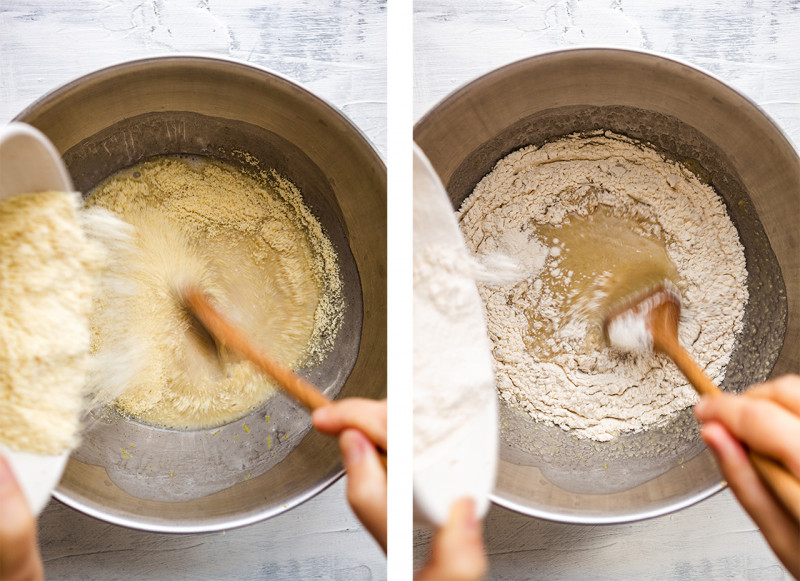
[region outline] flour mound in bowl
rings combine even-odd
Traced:
[[[109,268],[92,316],[93,363],[90,383],[98,401],[114,401],[120,412],[144,423],[175,429],[202,429],[229,423],[258,407],[276,392],[271,382],[250,363],[215,352],[199,335],[177,297],[176,287],[186,282],[198,285],[253,341],[290,367],[314,364],[330,351],[343,318],[342,284],[335,250],[295,186],[272,171],[253,176],[232,165],[215,160],[182,156],[165,156],[138,164],[107,179],[92,192],[85,205],[112,211],[134,228],[134,244],[117,252],[118,261]]]
[[[607,131],[567,136],[539,147],[527,146],[504,157],[478,184],[456,214],[469,248],[486,264],[499,254],[517,259],[527,273],[509,285],[480,285],[496,367],[499,397],[539,421],[554,424],[579,436],[606,442],[622,432],[636,432],[661,423],[696,401],[695,392],[671,361],[661,354],[626,355],[607,346],[602,338],[603,308],[608,307],[608,288],[620,272],[675,282],[683,300],[684,316],[679,329],[680,341],[716,383],[723,381],[748,299],[745,252],[720,196],[685,167],[644,144]]]

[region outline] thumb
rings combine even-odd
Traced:
[[[43,578],[43,568],[37,543],[35,522],[22,491],[16,481],[4,456],[0,453],[0,579],[11,581],[39,580]]]
[[[470,498],[462,498],[452,505],[448,522],[438,531],[433,540],[430,557],[426,565],[416,576],[416,581],[476,581],[483,578],[487,570],[487,560],[483,545],[481,526],[475,515],[475,501]]]

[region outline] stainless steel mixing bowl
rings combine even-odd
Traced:
[[[265,169],[274,169],[298,186],[306,202],[322,224],[338,252],[344,285],[345,321],[332,351],[321,364],[300,371],[330,395],[384,397],[386,380],[386,168],[364,135],[336,109],[287,79],[247,64],[211,58],[180,56],[139,60],[89,74],[43,97],[16,118],[43,130],[62,154],[78,190],[85,192],[115,171],[154,155],[174,153],[209,155],[239,163],[245,151]],[[219,530],[251,523],[287,510],[324,489],[343,474],[336,441],[311,430],[309,415],[287,398],[276,396],[258,411],[217,429],[183,432],[158,429],[124,419],[110,409],[91,415],[81,445],[73,454],[55,496],[72,507],[109,522],[160,532],[191,532]]]
[[[613,49],[576,49],[540,55],[502,67],[464,86],[435,106],[416,126],[413,135],[441,177],[456,208],[500,158],[525,145],[541,143],[572,132],[606,129],[648,142],[687,165],[712,184],[724,200],[746,250],[750,301],[746,309],[743,332],[738,341],[723,385],[735,391],[771,375],[800,370],[800,257],[795,219],[800,213],[800,159],[776,125],[751,101],[713,77],[683,63],[647,53]],[[526,514],[565,522],[586,523],[622,522],[659,515],[701,500],[724,487],[711,454],[701,442],[691,410],[678,414],[668,425],[639,434],[624,435],[607,444],[577,439],[565,431],[529,420],[527,416],[501,404],[501,459],[493,501]]]

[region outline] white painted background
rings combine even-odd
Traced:
[[[345,112],[386,155],[386,1],[242,0],[0,0],[0,123],[6,123],[31,102],[62,83],[103,66],[138,57],[179,52],[200,52],[229,56],[264,66],[295,79]],[[459,85],[510,61],[557,47],[596,44],[644,48],[677,56],[711,72],[760,103],[798,145],[800,133],[800,2],[785,1],[571,0],[448,0],[416,0],[414,9],[415,81],[413,97],[415,119]],[[53,501],[39,521],[47,579],[320,579],[363,580],[385,578],[383,556],[346,507],[342,480],[326,492],[282,516],[238,530],[202,535],[162,535],[133,531],[96,521]],[[728,491],[688,509],[655,520],[618,526],[588,527],[551,523],[493,508],[486,520],[487,540],[491,558],[490,579],[783,579],[789,577]],[[420,560],[427,545],[428,532],[414,531]],[[410,0],[387,0],[392,5]]]
[[[0,0],[0,124],[5,124],[29,104],[57,86],[104,66],[145,56],[187,52],[226,56],[247,61],[286,75],[345,112],[385,156],[386,144],[386,0],[341,0],[334,2],[295,0]],[[344,494],[344,479],[298,508],[268,521],[224,533],[167,535],[134,531],[95,520],[52,500],[40,518],[40,538],[47,579],[109,580],[114,579],[238,579],[367,581],[387,578],[385,556],[348,509]]]
[[[5,123],[41,95],[76,77],[117,62],[149,56],[187,52],[233,57],[285,75],[339,108],[363,130],[384,156],[386,147],[386,0],[338,0],[334,2],[303,0],[0,0],[0,122]]]
[[[800,143],[800,1],[774,1],[712,0],[694,2],[683,0],[416,0],[414,4],[414,115],[416,119],[457,87],[495,68],[521,58],[557,48],[594,45],[640,48],[676,57],[712,73],[760,104],[796,145]],[[584,526],[549,523],[493,507],[485,521],[491,580],[556,579],[774,580],[791,578],[771,552],[755,526],[727,490],[699,504],[671,515],[639,523],[611,526]],[[415,530],[415,565],[420,564],[430,544],[428,531]]]

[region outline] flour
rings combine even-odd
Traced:
[[[264,403],[275,391],[272,383],[249,362],[223,357],[222,362],[193,331],[194,327],[177,297],[176,287],[188,281],[200,287],[255,343],[292,368],[320,361],[331,348],[343,318],[342,286],[335,250],[293,185],[274,173],[253,177],[228,164],[196,158],[168,156],[141,163],[114,176],[98,186],[85,203],[91,208],[103,208],[118,214],[133,230],[136,243],[108,269],[92,316],[93,362],[90,385],[98,402],[114,400],[122,412],[143,422],[176,429],[208,428],[232,421]]]
[[[653,350],[653,336],[647,325],[646,318],[640,314],[626,312],[614,318],[608,325],[608,338],[611,345],[623,351],[638,352],[645,352]]]
[[[628,355],[606,346],[601,339],[601,316],[588,316],[603,298],[604,284],[614,277],[612,270],[598,271],[591,263],[582,265],[592,284],[574,266],[577,257],[558,235],[563,228],[582,220],[589,235],[593,216],[630,225],[629,240],[667,249],[665,261],[675,265],[677,284],[687,316],[680,326],[680,340],[715,382],[723,380],[748,297],[743,247],[717,193],[685,168],[637,142],[606,131],[588,135],[573,135],[540,147],[528,146],[506,156],[481,181],[456,214],[469,247],[482,261],[498,253],[529,254],[525,279],[511,284],[483,284],[480,289],[492,343],[500,397],[527,412],[532,418],[573,430],[578,436],[608,441],[621,432],[638,431],[657,424],[697,400],[694,391],[673,364],[660,354]]]
[[[85,237],[78,212],[80,201],[78,194],[58,192],[42,192],[13,197],[0,203],[0,443],[19,451],[54,455],[74,447],[77,441],[89,360],[90,337],[88,319],[98,275],[105,260],[104,250]]]
[[[654,349],[654,337],[652,333],[650,323],[654,310],[660,307],[670,305],[680,305],[680,296],[671,284],[667,283],[663,287],[650,291],[644,291],[643,295],[632,295],[629,306],[623,307],[624,311],[611,317],[606,328],[609,344],[619,350],[637,353],[646,353]]]
[[[495,398],[493,365],[476,279],[485,276],[485,269],[467,251],[452,212],[452,207],[441,187],[418,168],[415,159],[414,204],[414,443],[415,463],[425,464],[427,458],[436,458],[434,447],[446,446],[464,438],[464,432],[482,428],[472,422]]]

